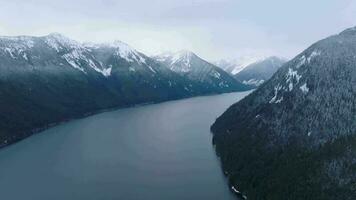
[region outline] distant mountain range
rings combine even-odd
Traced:
[[[274,73],[286,62],[286,60],[278,57],[272,56],[274,57],[269,57],[253,63],[245,67],[241,71],[234,75],[235,78],[239,81],[247,85],[252,85],[250,86],[258,87],[259,86],[270,78],[271,78]]]
[[[246,67],[252,64],[260,61],[266,59],[266,57],[262,56],[257,56],[247,55],[245,56],[240,56],[236,58],[232,59],[223,59],[213,62],[213,64],[214,64],[227,72],[233,75],[235,75],[241,71]]]
[[[173,71],[179,74],[200,85],[208,91],[230,91],[235,88],[239,88],[244,90],[251,89],[251,88],[234,79],[231,75],[226,72],[218,67],[202,59],[192,52],[188,51],[182,51],[175,53],[167,53],[154,57],[157,61],[168,67]]]
[[[225,172],[234,190],[242,192],[250,199],[271,199],[275,200],[294,199],[332,200],[337,199],[356,199],[356,63],[356,28],[350,28],[337,35],[333,35],[314,44],[281,67],[269,80],[244,99],[230,107],[211,127],[214,137],[213,141]]]
[[[195,69],[198,57],[194,56],[192,63],[192,74],[186,75],[178,72],[186,70],[183,65],[181,70],[177,67],[171,70],[171,65],[167,66],[139,52],[122,42],[118,41],[103,44],[81,43],[70,39],[60,34],[52,34],[42,37],[23,36],[11,37],[0,37],[0,146],[4,146],[19,140],[41,130],[60,122],[97,112],[106,109],[129,106],[142,103],[157,102],[200,95],[244,90],[248,89],[229,75],[207,63],[201,69]]]

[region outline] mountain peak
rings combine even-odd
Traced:
[[[183,62],[187,64],[185,65],[190,65],[190,60],[191,62],[192,57],[196,57],[196,56],[193,52],[186,50],[182,50],[178,52],[173,55],[171,62],[171,64],[173,64],[177,62]]]
[[[118,40],[114,40],[113,42],[109,43],[107,43],[110,47],[117,48],[134,49],[126,43],[122,41]]]
[[[56,32],[51,32],[53,33],[49,33],[46,37],[61,38],[68,38],[66,36],[60,33]]]
[[[271,56],[264,59],[255,62],[247,66],[239,72],[233,76],[236,78],[236,79],[248,85],[253,85],[251,86],[257,87],[263,83],[271,77],[286,61],[285,59],[280,58],[276,56]]]
[[[250,65],[259,61],[261,61],[267,58],[266,56],[256,55],[245,55],[234,58],[226,59],[222,59],[218,61],[214,62],[214,64],[231,74],[236,75],[246,67],[249,65]]]
[[[98,43],[87,43],[84,45],[88,48],[98,49],[99,48],[110,48],[114,50],[116,56],[120,57],[120,58],[124,59],[129,62],[135,62],[135,61],[141,64],[143,64],[146,62],[146,58],[142,54],[132,47],[126,43],[119,40],[116,40],[112,42]]]
[[[178,54],[182,56],[189,56],[189,57],[194,55],[196,54],[191,51],[187,50],[181,50],[176,53],[177,54]]]
[[[67,37],[62,34],[58,33],[51,33],[45,36],[44,35],[45,41],[46,43],[53,48],[58,52],[62,47],[76,48],[80,48],[82,47],[81,43],[78,42]]]
[[[55,40],[61,43],[72,43],[70,44],[74,43],[78,44],[79,42],[76,41],[71,39],[68,37],[60,33],[54,32],[55,33],[51,33],[43,37],[47,38],[45,39],[50,39]]]

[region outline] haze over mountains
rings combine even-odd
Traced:
[[[172,70],[171,66],[167,66],[139,52],[122,42],[118,41],[103,44],[81,43],[70,39],[60,34],[56,33],[41,37],[22,36],[14,37],[0,37],[0,115],[1,119],[0,126],[0,142],[1,146],[11,143],[49,126],[65,120],[78,117],[105,109],[127,106],[144,103],[157,102],[199,95],[246,90],[248,88],[226,73],[194,55],[191,64],[192,73],[186,74],[179,73],[186,70],[183,64],[178,66]],[[204,63],[204,67],[196,66],[197,61]],[[184,55],[179,61],[186,62]]]
[[[235,78],[239,81],[247,85],[250,85],[256,87],[260,86],[262,84],[270,78],[271,78],[274,73],[286,62],[286,60],[278,57],[272,56],[256,62],[249,65],[245,67],[239,72],[234,75]]]
[[[245,67],[249,65],[265,59],[265,57],[263,56],[252,56],[246,55],[248,56],[241,56],[237,58],[231,59],[223,59],[213,62],[215,65],[221,68],[227,72],[232,74],[235,75],[245,68]]]
[[[239,88],[248,89],[251,88],[237,81],[229,74],[223,70],[216,66],[202,59],[192,52],[188,51],[182,51],[175,53],[167,53],[153,57],[159,62],[160,62],[164,65],[168,66],[171,70],[176,72],[181,75],[188,78],[189,80],[201,83],[207,90],[228,91],[232,88]]]
[[[270,78],[287,60],[276,56],[265,57],[249,56],[243,56],[238,59],[234,59],[226,60],[223,59],[214,63],[219,67],[233,76],[237,80],[242,83],[252,88],[256,88]]]
[[[81,43],[56,33],[41,37],[24,36],[10,37],[0,37],[0,147],[10,144],[58,123],[109,109],[170,100],[202,95],[257,89],[239,102],[233,105],[212,125],[211,129],[214,134],[213,141],[217,152],[221,159],[223,169],[229,180],[233,192],[246,194],[249,199],[321,199],[355,199],[356,165],[356,28],[350,28],[340,33],[317,42],[288,62],[278,57],[270,57],[247,64],[225,68],[228,72],[206,61],[190,51],[182,51],[149,57],[120,41],[105,43]]]
[[[218,118],[211,128],[214,134],[214,142],[217,152],[221,158],[224,170],[228,176],[233,188],[247,195],[248,199],[272,199],[276,200],[291,199],[331,199],[356,199],[355,185],[356,181],[356,135],[356,28],[350,28],[340,33],[317,42],[285,64],[274,74],[272,78],[244,99],[230,107],[223,115]]]

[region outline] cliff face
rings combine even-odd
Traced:
[[[246,193],[249,199],[350,199],[356,198],[356,161],[356,134],[356,28],[351,28],[316,43],[280,68],[271,79],[244,99],[230,107],[212,126],[212,130],[217,151],[221,158],[224,168],[228,173],[233,184],[238,185],[241,191]]]

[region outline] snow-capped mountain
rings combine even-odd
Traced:
[[[244,55],[246,56],[241,56],[237,58],[231,59],[222,59],[218,61],[213,62],[214,64],[227,72],[233,75],[237,74],[238,73],[248,66],[259,61],[266,59],[268,57],[260,56]]]
[[[59,122],[104,109],[150,102],[156,102],[204,94],[225,92],[225,89],[206,87],[170,69],[153,59],[139,52],[125,43],[118,41],[103,44],[81,43],[56,33],[40,37],[25,36],[7,37],[0,37],[0,119],[0,147],[12,143],[42,129]],[[230,91],[238,91],[237,87],[228,87]]]
[[[245,90],[250,88],[243,85],[243,84],[237,81],[230,75],[226,72],[218,67],[202,59],[192,52],[188,51],[180,51],[176,53],[167,53],[154,57],[157,61],[168,67],[168,68],[197,83],[209,90],[216,90],[217,92],[221,90],[228,91],[241,90]]]
[[[285,64],[274,74],[272,78],[244,99],[230,107],[212,126],[217,151],[221,158],[224,169],[229,176],[232,185],[236,186],[251,199],[331,199],[356,199],[354,184],[356,180],[356,66],[356,28],[352,28],[317,42],[290,61]]]
[[[272,76],[286,61],[287,60],[278,57],[272,56],[274,57],[269,57],[265,59],[258,61],[247,66],[242,70],[238,73],[233,76],[242,83],[256,87],[260,86],[263,83],[267,80],[272,77]]]

